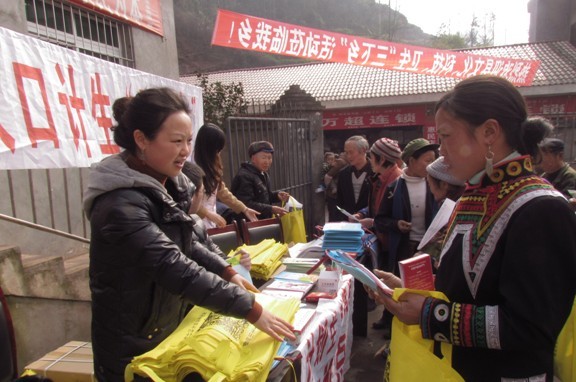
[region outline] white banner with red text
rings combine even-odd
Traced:
[[[317,317],[303,335],[298,349],[302,356],[300,381],[306,382],[325,381],[337,382],[344,381],[344,376],[350,366],[350,358],[353,339],[352,329],[352,321],[354,284],[352,276],[348,275],[342,277],[341,285],[336,298],[321,305],[317,309]]]
[[[212,39],[214,45],[329,62],[345,63],[371,67],[462,79],[481,74],[492,74],[506,78],[517,86],[530,86],[541,62],[534,60],[502,58],[476,55],[459,52],[394,43],[310,28],[251,16],[219,9]]]
[[[112,115],[112,104],[118,98],[134,94],[142,89],[153,87],[170,87],[190,103],[194,128],[196,132],[203,122],[202,99],[202,88],[132,69],[95,58],[2,28],[0,28],[0,45],[2,54],[0,60],[0,169],[35,169],[85,167],[111,154],[119,152],[120,148],[114,143],[111,128],[114,123]]]
[[[161,0],[69,0],[86,8],[96,10],[117,19],[127,22],[136,26],[153,32],[163,37],[163,27],[161,5]]]

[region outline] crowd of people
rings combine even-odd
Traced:
[[[345,141],[342,153],[325,152],[318,192],[324,192],[328,221],[357,220],[378,242],[377,256],[368,264],[390,287],[400,286],[398,261],[414,256],[439,207],[448,199],[456,203],[449,223],[421,250],[433,256],[436,289],[444,293],[450,301],[409,293],[396,302],[383,294],[367,291],[371,298],[384,306],[383,317],[372,325],[390,337],[393,316],[408,324],[419,325],[424,338],[453,343],[452,367],[467,381],[552,380],[555,341],[571,310],[576,292],[576,236],[565,233],[576,230],[575,202],[576,172],[563,160],[564,141],[548,137],[554,128],[544,119],[528,118],[524,99],[512,84],[496,76],[477,76],[462,81],[436,104],[435,116],[440,145],[419,137],[403,145],[385,136],[370,144],[363,136],[353,135]],[[133,97],[122,98],[114,103],[114,140],[124,150],[92,167],[83,207],[91,222],[90,277],[93,312],[92,334],[96,377],[102,382],[123,380],[124,369],[132,357],[152,349],[172,332],[194,304],[225,314],[246,319],[277,340],[294,337],[290,324],[261,308],[250,292],[253,286],[231,268],[206,233],[206,228],[223,226],[239,216],[252,221],[286,214],[287,210],[277,204],[288,201],[289,193],[273,191],[268,173],[274,157],[274,145],[267,141],[255,141],[247,148],[248,161],[242,164],[228,190],[223,180],[224,169],[220,155],[226,143],[223,131],[209,122],[197,131],[193,165],[187,160],[192,152],[192,125],[186,103],[169,88],[143,90]],[[249,268],[249,257],[241,261]]]

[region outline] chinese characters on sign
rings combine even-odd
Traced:
[[[538,98],[530,98],[526,99],[529,115],[552,115],[572,113],[576,113],[576,97],[570,96],[554,96],[556,97]]]
[[[408,126],[423,125],[425,122],[425,110],[424,106],[398,106],[400,107],[384,108],[356,109],[340,110],[328,110],[324,112],[322,121],[324,130],[339,130],[365,128],[381,128],[399,126]]]
[[[3,48],[0,70],[0,86],[2,90],[0,97],[0,169],[30,169],[76,167],[86,167],[108,155],[119,152],[119,147],[115,145],[111,129],[113,125],[112,104],[118,98],[136,93],[139,89],[162,86],[174,88],[190,103],[194,128],[199,128],[203,119],[202,110],[202,94],[200,88],[128,68],[91,57],[4,29],[0,27],[0,43]]]
[[[219,9],[211,44],[227,47],[271,53],[329,62],[344,63],[462,79],[480,74],[493,74],[506,78],[518,86],[529,86],[532,82],[540,61],[480,56],[458,52],[406,45],[319,30],[236,13]]]

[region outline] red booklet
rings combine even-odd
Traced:
[[[434,290],[434,277],[433,275],[431,257],[427,254],[423,254],[405,260],[399,261],[399,266],[400,276],[402,280],[402,287],[406,288],[424,290]]]

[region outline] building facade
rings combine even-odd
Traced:
[[[297,84],[325,107],[323,112],[324,146],[325,150],[341,152],[345,139],[352,135],[365,135],[370,143],[383,136],[398,140],[402,146],[417,137],[424,137],[436,142],[436,132],[434,124],[434,106],[443,94],[453,88],[459,79],[454,78],[397,71],[336,63],[313,63],[279,67],[259,68],[212,73],[207,76],[210,82],[243,83],[246,98],[260,105],[271,104],[291,85]],[[484,56],[533,60],[539,65],[531,85],[518,88],[526,98],[530,115],[540,115],[551,119],[557,128],[555,134],[566,141],[566,161],[576,162],[575,136],[576,114],[576,47],[565,41],[521,44],[464,50],[465,53]],[[196,77],[181,77],[183,81],[194,84]]]
[[[20,33],[29,35],[89,55],[163,77],[174,79],[179,77],[173,5],[173,0],[160,0],[156,2],[143,2],[120,0],[105,0],[96,2],[85,0],[0,0],[0,26]],[[154,22],[148,22],[148,15],[153,15]],[[157,4],[157,8],[153,9],[150,4]],[[97,2],[100,6],[92,5]]]
[[[571,44],[576,46],[576,0],[530,0],[528,4],[528,10],[530,16],[529,42],[535,42],[558,41],[570,41]]]

